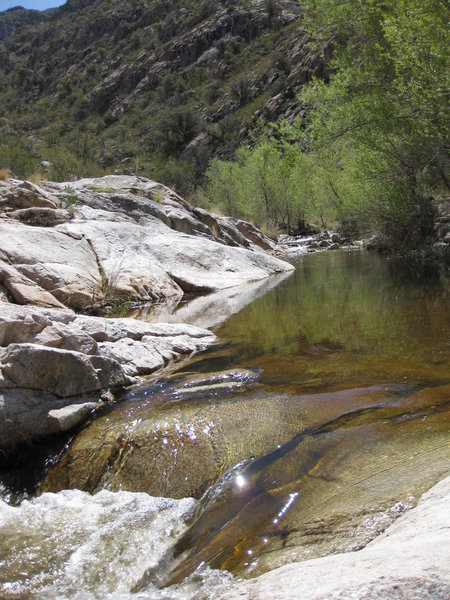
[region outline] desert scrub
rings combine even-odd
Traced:
[[[10,177],[10,173],[9,169],[5,168],[1,168],[0,171],[0,181],[8,181],[9,177]]]
[[[66,186],[64,189],[65,195],[64,200],[64,204],[66,208],[69,208],[77,204],[80,204],[81,202],[76,193],[75,189],[71,186]]]

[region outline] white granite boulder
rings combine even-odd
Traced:
[[[71,311],[22,306],[0,302],[0,448],[6,448],[15,444],[72,428],[82,421],[92,410],[101,406],[107,390],[119,390],[137,381],[136,377],[150,374],[183,354],[190,354],[207,347],[216,337],[209,332],[191,325],[151,324],[130,319],[108,319],[76,315]]]
[[[190,205],[166,187],[143,178],[127,176],[109,176],[97,179],[84,179],[71,183],[47,183],[40,186],[18,181],[0,182],[0,283],[17,303],[59,307],[64,306],[79,310],[127,300],[146,303],[172,298],[179,299],[187,292],[208,293],[263,279],[273,274],[292,271],[293,267],[268,253],[275,244],[249,224],[216,215]]]

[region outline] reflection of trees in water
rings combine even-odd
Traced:
[[[309,360],[307,368],[312,371],[314,360],[319,373],[326,360],[331,361],[329,368],[339,370],[356,368],[358,362],[364,363],[370,356],[373,361],[391,362],[393,369],[396,363],[409,359],[419,370],[437,347],[444,347],[450,325],[446,300],[448,285],[440,280],[437,271],[425,269],[423,278],[410,263],[369,253],[338,252],[332,255],[324,253],[300,259],[297,263],[297,270],[293,276],[231,318],[217,331],[218,336],[230,340],[238,355],[234,361],[253,361],[251,366],[259,366],[257,360],[264,360],[266,370],[271,362],[277,362],[273,355],[280,354],[279,363],[288,361],[300,364],[306,355]],[[332,356],[338,361],[333,368]]]
[[[386,260],[387,266],[387,271],[389,276],[395,285],[400,285],[423,288],[427,288],[441,285],[445,285],[445,278],[439,266],[435,264],[428,264],[418,260],[392,257]],[[430,289],[431,294],[434,289]]]

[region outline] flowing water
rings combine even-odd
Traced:
[[[420,494],[449,471],[450,331],[449,284],[439,272],[415,269],[402,261],[359,252],[333,252],[300,257],[293,275],[193,300],[182,305],[139,314],[139,318],[181,320],[212,327],[221,341],[207,352],[179,366],[174,372],[136,387],[119,403],[81,429],[43,479],[39,495],[14,506],[0,503],[0,597],[5,598],[217,598],[238,576],[253,576],[284,563],[362,547],[404,511],[415,504]]]

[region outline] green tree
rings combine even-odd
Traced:
[[[156,135],[158,144],[166,153],[174,155],[179,154],[187,143],[195,137],[200,129],[200,120],[196,112],[188,107],[182,106],[171,110],[162,117],[159,123],[158,130]]]
[[[448,8],[439,0],[395,0],[376,1],[372,0],[307,0],[305,24],[318,46],[333,48],[332,75],[329,82],[315,81],[306,88],[302,98],[309,108],[312,149],[333,148],[340,161],[340,180],[345,190],[342,207],[353,211],[362,230],[374,230],[381,233],[391,244],[404,246],[417,244],[430,233],[432,209],[427,198],[430,193],[438,193],[443,181],[448,187],[446,146],[448,138],[448,126],[445,111],[448,93]]]

